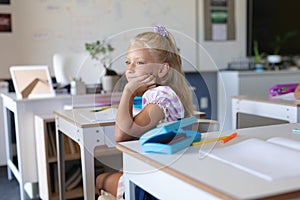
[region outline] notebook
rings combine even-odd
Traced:
[[[214,149],[207,155],[210,157],[228,164],[268,181],[272,181],[276,179],[282,179],[291,177],[300,176],[300,141],[297,141],[282,137],[275,137],[269,139],[265,141],[260,139],[254,138],[245,140],[230,146],[223,147]],[[203,152],[200,148],[199,153],[206,153],[208,152]]]

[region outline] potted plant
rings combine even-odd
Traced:
[[[275,64],[279,63],[283,60],[282,59],[280,55],[280,51],[282,47],[286,41],[295,36],[298,34],[298,31],[290,31],[286,33],[283,36],[277,35],[274,41],[270,44],[273,49],[274,49],[273,54],[267,56],[267,59],[269,63],[273,66],[275,66]]]
[[[263,71],[264,65],[263,54],[260,54],[259,49],[258,42],[256,41],[254,41],[253,48],[254,56],[254,60],[255,70],[258,71]]]
[[[104,40],[101,41],[97,40],[97,41],[90,43],[85,43],[85,47],[86,49],[89,53],[92,59],[96,60],[97,61],[105,68],[105,72],[103,76],[101,77],[102,89],[106,92],[112,92],[113,89],[119,78],[118,74],[115,70],[111,69],[111,54],[114,50],[114,49],[111,44]]]

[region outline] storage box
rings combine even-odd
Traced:
[[[201,135],[199,132],[191,130],[191,125],[197,123],[197,119],[194,117],[189,117],[157,127],[148,131],[141,136],[139,140],[142,146],[142,150],[145,152],[151,152],[167,154],[172,154],[185,148],[191,145],[195,141],[201,141]]]

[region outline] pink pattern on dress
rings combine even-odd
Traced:
[[[142,106],[144,107],[149,104],[156,104],[162,108],[164,110],[165,118],[162,122],[166,122],[175,121],[179,119],[184,118],[184,109],[183,105],[181,101],[175,92],[171,87],[167,86],[157,86],[159,87],[152,88],[146,91],[143,96],[142,99]]]

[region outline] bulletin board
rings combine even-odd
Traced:
[[[236,30],[235,29],[234,4],[234,0],[204,0],[204,5],[205,27],[205,40],[208,41],[218,41],[235,40],[236,36],[235,35]]]

